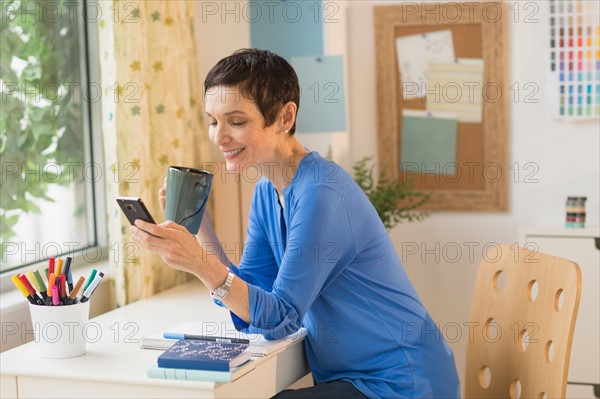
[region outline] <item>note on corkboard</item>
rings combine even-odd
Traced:
[[[425,170],[446,175],[456,175],[456,169],[454,165],[456,161],[456,142],[457,120],[456,114],[446,113],[433,113],[424,111],[410,110],[404,109],[402,116],[403,120],[402,129],[403,133],[401,147],[400,169],[405,173]]]
[[[470,123],[482,123],[483,92],[476,87],[483,87],[483,75],[484,63],[482,59],[457,58],[448,64],[437,61],[428,63],[428,77],[426,87],[426,107],[429,112],[450,112],[457,115],[458,121]]]
[[[506,100],[508,89],[505,84],[505,20],[508,14],[503,3],[499,2],[437,4],[424,5],[420,3],[375,7],[379,165],[391,172],[393,178],[411,180],[417,189],[433,194],[423,208],[445,210],[506,211]],[[456,114],[455,151],[453,159],[446,150],[426,151],[416,155],[403,146],[415,146],[415,137],[421,149],[426,135],[433,142],[444,138],[449,146],[448,123],[439,124],[443,136],[429,132],[433,125],[420,122],[415,125],[413,116],[408,125],[404,119],[405,110],[439,113]],[[403,157],[415,163],[421,155],[423,168],[403,168]],[[410,126],[409,141],[404,136],[406,126]]]
[[[428,65],[430,61],[443,62],[453,62],[455,58],[453,49],[452,30],[443,30],[441,31],[431,32],[412,35],[400,36],[396,38],[396,51],[400,73],[403,80],[414,84],[414,90],[403,90],[403,100],[424,98],[426,92],[424,89],[427,83],[429,70]]]

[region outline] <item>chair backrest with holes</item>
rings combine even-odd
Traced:
[[[479,268],[472,303],[467,360],[465,392],[467,398],[544,398],[565,397],[571,346],[581,291],[581,273],[576,263],[553,256],[515,246],[499,245],[490,249]]]

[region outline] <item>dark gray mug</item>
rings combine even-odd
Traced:
[[[170,166],[168,170],[167,179],[167,188],[165,212],[166,219],[172,221],[185,227],[190,233],[195,234],[198,232],[207,202],[213,178],[213,174],[206,171],[191,168],[175,166]]]

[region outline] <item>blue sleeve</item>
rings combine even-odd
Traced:
[[[247,231],[247,237],[245,241],[242,257],[239,268],[236,274],[245,281],[250,284],[256,285],[265,290],[270,291],[278,271],[278,266],[271,245],[280,244],[270,242],[266,233],[264,225],[259,222],[260,202],[260,195],[256,192],[261,189],[258,186],[255,191],[249,216],[249,221]]]
[[[355,243],[347,210],[338,194],[326,186],[316,186],[305,192],[294,203],[295,209],[290,209],[289,232],[285,253],[271,292],[254,285],[248,284],[250,314],[251,324],[246,328],[239,324],[246,332],[263,334],[267,339],[280,339],[295,332],[301,327],[303,318],[313,303],[325,287],[336,278],[353,259],[355,255]]]
[[[231,263],[231,270],[240,278],[250,285],[253,285],[267,291],[271,291],[278,270],[278,266],[275,258],[268,238],[264,228],[258,221],[261,201],[260,196],[261,187],[258,184],[254,192],[249,217],[249,222],[247,230],[247,237],[245,241],[242,257],[239,267]],[[231,313],[232,319],[235,325],[239,329],[243,329],[249,325],[239,318],[233,313]],[[224,306],[221,301],[215,300],[216,305]]]

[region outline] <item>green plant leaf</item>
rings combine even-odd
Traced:
[[[0,195],[0,241],[6,242],[14,236],[15,232],[12,226],[16,225],[19,219],[30,212],[40,212],[39,200],[53,201],[47,194],[50,184],[68,184],[65,173],[57,183],[52,183],[58,176],[51,171],[42,172],[43,166],[50,162],[56,162],[60,167],[66,162],[83,163],[83,149],[81,101],[77,96],[67,96],[45,107],[39,100],[43,94],[54,100],[57,87],[81,83],[79,42],[81,34],[77,26],[78,21],[68,18],[50,19],[30,10],[43,10],[47,5],[47,0],[2,0],[0,32],[0,78],[9,89],[3,96],[0,115],[0,162],[4,165],[14,165],[20,171],[25,170],[29,173],[6,176]],[[11,67],[11,63],[15,57],[28,62],[20,76]],[[63,0],[59,0],[58,8],[68,10]],[[50,154],[47,150],[56,141],[56,150]],[[58,32],[67,27],[68,33],[61,37]],[[58,135],[59,127],[67,128],[62,136]],[[27,90],[27,102],[21,99]],[[28,37],[27,41],[22,40],[22,35]],[[11,211],[10,219],[5,213]]]
[[[414,190],[414,189],[411,181],[390,180],[387,176],[387,172],[386,168],[381,170],[376,181],[373,177],[374,171],[374,165],[369,166],[373,157],[365,157],[354,164],[353,168],[355,181],[369,199],[384,225],[388,230],[405,221],[422,220],[427,217],[427,213],[423,212],[416,212],[415,210],[425,204],[431,195],[424,193]]]

